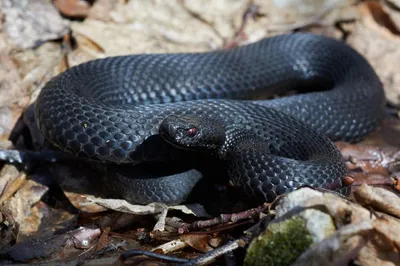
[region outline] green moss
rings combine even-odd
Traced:
[[[301,217],[297,216],[277,223],[271,223],[265,231],[259,236],[253,239],[248,248],[244,263],[244,265],[269,265],[273,266],[284,265],[289,265],[295,261],[297,257],[307,249],[313,242],[313,241],[306,228],[305,220]]]

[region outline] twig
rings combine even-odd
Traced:
[[[120,255],[120,259],[123,261],[125,261],[129,258],[140,255],[142,255],[158,259],[170,262],[181,263],[185,263],[189,261],[188,259],[178,258],[149,251],[140,250],[132,249],[134,250],[129,250],[124,252]]]
[[[190,226],[190,224],[182,221],[182,219],[175,217],[166,217],[166,221],[165,219],[166,225],[167,225],[174,229],[179,230],[181,228],[189,228]]]
[[[239,248],[244,248],[247,244],[247,238],[242,238],[244,239],[240,239],[234,240],[209,252],[194,259],[191,259],[182,265],[189,266],[195,265],[197,266],[208,265],[215,262],[217,258],[221,256],[231,252]]]
[[[266,207],[267,206],[263,205],[262,206],[241,212],[237,213],[229,214],[222,214],[218,217],[216,217],[212,219],[202,221],[198,221],[194,222],[187,227],[186,225],[181,226],[178,230],[178,233],[188,232],[186,231],[190,230],[197,230],[207,228],[213,226],[230,222],[236,223],[237,222],[244,219],[249,219],[262,212]]]
[[[210,229],[206,231],[188,232],[189,231],[182,233],[182,234],[186,233],[190,235],[190,234],[195,235],[203,235],[207,234],[208,235],[216,233],[219,233],[223,231],[230,230],[235,229],[233,228],[241,227],[245,225],[250,224],[256,222],[253,220],[248,220],[240,223],[230,224],[221,225],[221,226],[216,228]]]
[[[170,241],[161,245],[158,246],[152,249],[151,251],[161,250],[164,254],[170,253],[175,251],[180,250],[188,246],[187,242],[178,239],[176,240]]]

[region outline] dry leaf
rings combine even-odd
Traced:
[[[128,24],[106,23],[99,21],[88,19],[83,23],[73,23],[71,27],[75,35],[81,35],[92,41],[104,51],[103,55],[94,49],[91,55],[93,58],[111,56],[142,53],[151,53],[189,52],[204,51],[210,48],[200,42],[195,42],[192,36],[186,38],[177,33],[172,31],[168,28],[162,29],[157,29],[151,25],[139,24]],[[173,38],[174,35],[180,36],[181,40],[180,42],[165,40]],[[84,47],[86,53],[90,53],[91,49]],[[74,53],[78,52],[80,48],[78,45],[78,49]]]
[[[190,246],[200,251],[205,253],[210,251],[214,248],[209,245],[209,242],[211,238],[208,234],[185,234],[180,236],[180,239],[187,243]]]
[[[14,173],[10,174],[10,173],[4,175],[3,173],[5,173],[8,169],[9,170],[14,168],[14,166],[8,165],[7,166],[3,168],[2,173],[1,177],[7,180],[7,186],[4,186],[2,192],[0,203],[2,203],[6,201],[14,195],[14,193],[18,191],[25,182],[26,178],[26,174],[25,173],[21,173],[19,174],[15,177],[13,177]]]
[[[296,262],[290,265],[296,266],[305,265],[313,266],[324,265],[330,266],[339,265],[347,265],[365,245],[368,234],[372,231],[373,225],[370,219],[347,225],[341,228],[332,235],[321,242],[314,245],[297,258]]]
[[[206,23],[200,18],[196,18],[193,14],[186,9],[182,1],[176,0],[171,1],[155,0],[148,1],[132,0],[124,4],[117,5],[115,9],[110,13],[114,21],[118,23],[131,24],[132,26],[139,27],[152,31],[164,39],[164,45],[171,43],[191,46],[196,44],[207,45],[211,48],[221,45],[220,33],[216,33],[213,27]],[[208,10],[220,10],[220,7],[214,8],[218,3],[226,3],[233,2],[225,0],[206,5]],[[224,9],[232,9],[231,5],[226,5]],[[225,19],[229,21],[229,16]],[[238,1],[243,3],[243,0]]]
[[[323,193],[310,188],[302,188],[288,194],[282,199],[277,207],[276,212],[277,217],[281,217],[293,210],[305,208],[316,208],[320,210],[322,206],[334,219],[336,224],[339,226],[345,223],[352,222],[357,222],[365,219],[369,219],[371,215],[369,211],[360,206],[340,197],[329,192],[327,193]]]
[[[1,63],[0,68],[0,106],[5,107],[17,103],[20,98],[24,96],[24,91],[22,87],[21,78],[18,67],[12,57],[5,55],[0,55],[0,59]]]
[[[333,26],[337,21],[353,19],[357,16],[353,4],[357,1],[351,0],[287,0],[283,1],[270,0],[266,1],[254,1],[255,4],[261,7],[260,13],[265,14],[265,21],[262,23],[265,25],[266,29],[281,32],[286,32],[292,29],[309,25],[310,24],[316,23],[327,26]]]
[[[390,30],[383,25],[379,24],[374,18],[373,12],[380,12],[379,7],[376,3],[367,2],[360,5],[361,22],[355,24],[353,29],[347,40],[348,43],[366,57],[374,68],[381,79],[383,83],[387,100],[391,103],[396,105],[400,104],[400,74],[398,70],[400,67],[400,51],[398,48],[400,45],[400,38],[398,35],[394,35]]]
[[[357,259],[361,265],[368,266],[382,265],[387,266],[392,266],[399,265],[400,259],[400,223],[390,219],[379,218],[373,222],[374,230],[370,235],[367,244],[360,251],[358,255]]]
[[[96,16],[91,16],[83,22],[76,22],[71,25],[74,36],[82,36],[89,40],[101,49],[105,53],[99,53],[98,50],[86,45],[86,41],[78,40],[78,49],[73,52],[71,56],[77,58],[74,54],[85,54],[83,60],[76,61],[72,61],[72,65],[78,64],[90,59],[99,58],[107,56],[142,53],[185,52],[193,52],[206,51],[216,48],[221,47],[223,43],[219,33],[215,31],[214,27],[194,16],[189,9],[181,5],[179,1],[139,1],[136,0],[125,3],[115,3],[110,12],[111,20],[106,19],[107,23],[103,21],[95,20]],[[217,7],[215,12],[210,10],[213,18],[222,7]],[[231,17],[221,16],[219,17],[225,21],[230,21]],[[238,16],[240,13],[229,11]],[[225,9],[232,10],[231,5]],[[236,28],[231,27],[231,33]],[[109,5],[103,1],[105,6]],[[228,22],[223,25],[229,25]]]
[[[99,20],[104,22],[108,22],[112,20],[110,13],[115,7],[116,5],[121,4],[120,2],[113,0],[98,0],[93,3],[93,5],[89,10],[89,12],[87,17],[94,20]]]
[[[88,14],[90,6],[87,1],[81,0],[57,0],[53,1],[54,6],[64,15],[71,17],[86,17]]]
[[[29,49],[13,54],[13,59],[16,63],[22,80],[19,85],[24,91],[24,96],[29,97],[29,101],[25,105],[21,105],[22,107],[26,107],[28,103],[30,104],[34,102],[40,90],[50,78],[60,73],[60,69],[58,68],[63,56],[63,51],[59,44],[51,42],[47,42],[35,49]]]
[[[391,0],[393,1],[388,0],[386,1],[382,1],[382,9],[384,10],[398,32],[399,30],[400,32],[400,1],[396,0]]]
[[[128,203],[124,200],[116,199],[101,199],[93,197],[87,198],[92,202],[113,210],[118,211],[140,215],[145,215],[162,213],[165,209],[170,210],[177,210],[181,211],[186,214],[190,214],[199,217],[211,217],[205,211],[201,205],[197,204],[188,205],[184,205],[168,206],[162,203],[153,203],[146,205],[137,205]]]
[[[354,191],[354,195],[357,200],[360,204],[368,206],[380,211],[393,215],[400,218],[400,197],[392,192],[386,189],[377,187],[369,186],[367,184],[363,184]]]
[[[188,10],[194,14],[200,17],[200,19],[206,21],[218,34],[220,36],[225,39],[229,39],[232,38],[242,22],[242,17],[246,10],[249,3],[249,1],[243,0],[228,0],[214,1],[211,5],[208,0],[185,0],[187,1],[182,1],[182,5]]]
[[[331,193],[324,193],[308,188],[302,188],[288,194],[282,199],[277,207],[277,217],[283,218],[294,213],[298,213],[304,209],[308,210],[311,208],[325,211],[330,214],[335,221],[339,229],[329,237],[312,247],[300,256],[294,265],[302,265],[307,262],[311,265],[340,265],[347,264],[351,259],[356,258],[363,262],[369,261],[369,264],[361,263],[363,265],[392,265],[400,256],[398,252],[400,235],[400,220],[394,218],[389,216],[385,216],[381,213],[375,215],[368,210],[355,203]],[[382,210],[386,210],[389,214],[399,205],[397,196],[381,188],[372,188],[364,184],[358,194],[362,201],[377,206]],[[316,224],[320,220],[315,217],[312,219]],[[382,199],[386,198],[386,205],[383,205]]]
[[[32,180],[26,180],[19,190],[15,194],[7,203],[8,208],[13,214],[14,218],[19,224],[20,233],[27,234],[37,232],[42,224],[42,220],[44,217],[43,206],[38,205],[34,205],[39,202],[43,196],[48,190],[48,187],[40,184]]]
[[[45,41],[57,39],[65,35],[68,31],[69,22],[61,17],[56,8],[48,0],[32,0],[28,1],[24,0],[20,1],[4,0],[0,2],[0,7],[4,12],[6,18],[5,27],[10,42],[23,49],[31,48]]]

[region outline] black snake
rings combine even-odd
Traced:
[[[36,109],[37,124],[46,139],[56,146],[71,154],[110,164],[129,165],[144,161],[159,161],[180,160],[176,146],[225,160],[232,183],[242,187],[249,197],[262,201],[270,200],[303,184],[324,187],[341,186],[346,170],[342,157],[331,140],[358,140],[373,130],[379,123],[383,115],[385,99],[381,82],[367,60],[349,46],[340,41],[309,33],[294,33],[271,37],[237,48],[200,53],[144,54],[111,57],[87,62],[71,68],[49,81],[42,90],[37,100]],[[160,201],[175,203],[182,201],[198,177],[197,172],[190,171],[185,173],[156,179],[148,178],[138,180],[128,177],[129,185],[120,186],[121,194],[135,193],[132,200],[141,203]],[[301,93],[287,97],[259,100],[264,96],[294,90]]]

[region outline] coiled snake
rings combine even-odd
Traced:
[[[381,82],[371,66],[359,53],[340,41],[309,33],[295,33],[271,37],[237,48],[200,53],[154,54],[142,54],[112,57],[91,61],[71,68],[49,81],[42,90],[37,100],[36,109],[37,124],[47,140],[68,153],[110,164],[132,164],[144,161],[166,161],[178,158],[173,151],[177,146],[187,150],[197,151],[227,161],[229,175],[233,183],[242,187],[249,197],[262,201],[270,200],[303,184],[325,187],[340,185],[346,170],[342,157],[331,140],[358,140],[373,130],[381,121],[385,99]],[[133,201],[144,203],[155,201],[177,203],[185,198],[193,183],[197,181],[196,173],[190,171],[182,174],[159,179],[145,178],[128,189],[137,191],[146,190]],[[269,95],[296,89],[300,94],[274,99],[258,100],[265,95]],[[152,137],[163,137],[153,142]]]

